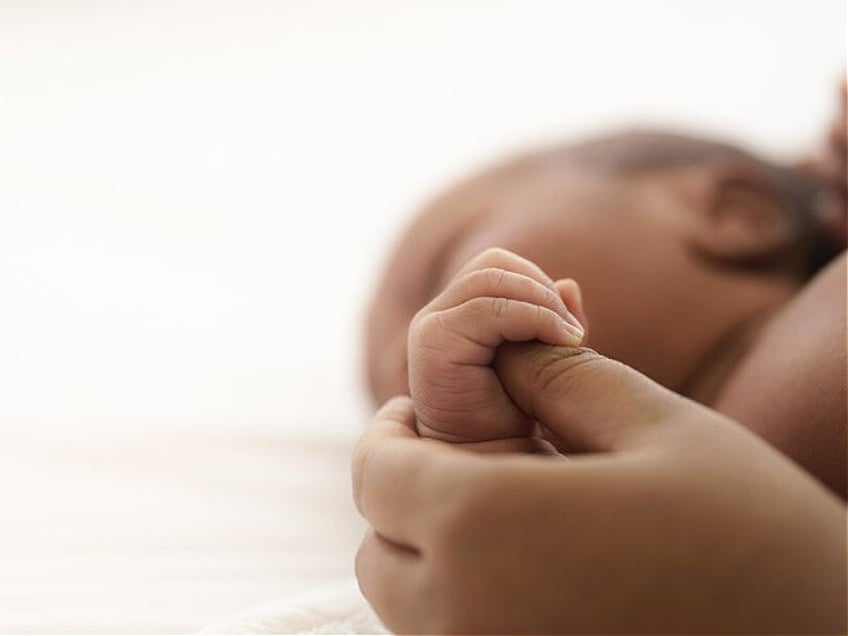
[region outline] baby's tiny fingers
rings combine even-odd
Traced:
[[[549,288],[553,289],[553,280],[537,265],[531,261],[503,248],[493,247],[485,250],[471,259],[461,267],[454,277],[456,279],[472,271],[489,268],[498,268],[526,276]]]
[[[454,308],[431,314],[425,318],[421,326],[421,332],[425,339],[433,343],[440,341],[443,348],[448,351],[454,349],[458,339],[476,345],[479,349],[479,358],[469,357],[467,351],[463,352],[463,363],[485,365],[491,362],[496,348],[505,341],[519,342],[537,340],[553,345],[579,346],[583,338],[583,331],[566,322],[555,312],[541,305],[500,297],[477,297]]]
[[[578,329],[583,329],[578,319],[570,313],[563,299],[557,291],[525,275],[498,268],[489,267],[467,273],[452,283],[435,299],[428,306],[428,311],[440,311],[457,306],[478,297],[498,297],[527,302],[545,307],[555,312],[564,320]]]
[[[566,278],[555,281],[554,286],[563,302],[584,332],[584,338],[588,336],[589,328],[589,322],[584,307],[581,288],[575,279]]]

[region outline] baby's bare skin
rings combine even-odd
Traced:
[[[514,405],[504,390],[492,366],[498,347],[503,343],[536,340],[552,345],[580,346],[586,331],[567,306],[568,295],[573,309],[578,303],[573,281],[560,281],[558,285],[534,264],[506,250],[490,249],[477,256],[464,266],[440,294],[417,313],[410,326],[408,348],[410,392],[415,406],[419,434],[447,441],[463,443],[530,437],[535,430],[535,422]]]

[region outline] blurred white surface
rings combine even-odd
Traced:
[[[61,427],[75,416],[284,417],[314,410],[314,387],[328,387],[320,408],[351,426],[348,405],[355,382],[359,310],[390,235],[419,202],[447,180],[508,149],[624,122],[653,120],[714,130],[771,150],[790,151],[811,145],[830,116],[838,77],[844,65],[844,4],[839,0],[798,1],[440,2],[62,2],[5,0],[0,7],[0,276],[3,306],[0,318],[0,415],[44,418]]]
[[[449,180],[506,151],[614,125],[656,122],[709,131],[787,156],[812,148],[831,116],[836,83],[845,68],[845,6],[843,0],[682,0],[354,2],[8,1],[0,3],[0,412],[3,520],[0,524],[0,630],[166,631],[198,628],[253,604],[283,596],[314,582],[349,574],[359,526],[347,500],[346,454],[368,411],[360,386],[358,352],[361,311],[390,239],[415,206]]]
[[[0,458],[0,500],[3,506],[0,533],[0,633],[50,632],[167,633],[189,632],[226,619],[256,604],[293,597],[341,579],[352,579],[352,556],[364,529],[355,512],[347,490],[349,440],[241,429],[234,420],[230,431],[109,432],[76,431],[72,437],[60,431],[42,439],[5,440]]]

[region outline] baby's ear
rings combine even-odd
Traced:
[[[587,317],[584,309],[581,290],[578,283],[574,279],[568,278],[554,281],[554,286],[571,314],[579,321],[584,330],[583,345],[587,345],[589,328]]]
[[[784,203],[772,180],[765,170],[745,163],[728,162],[709,166],[692,185],[701,190],[696,197],[690,241],[698,251],[718,261],[736,263],[774,263],[791,256],[796,243],[795,230],[783,207]]]

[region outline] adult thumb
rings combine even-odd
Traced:
[[[680,412],[699,406],[658,384],[630,367],[585,348],[559,347],[533,342],[529,343],[507,343],[500,347],[495,362],[495,369],[505,390],[516,405],[528,415],[536,419],[568,449],[574,452],[598,452],[623,450],[647,444],[670,425],[688,420]]]

